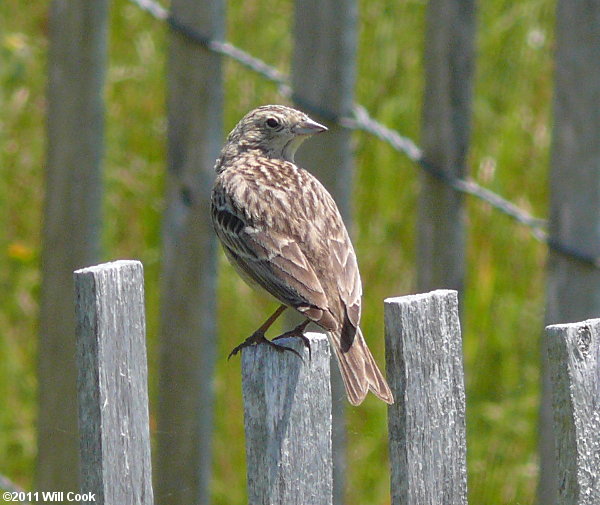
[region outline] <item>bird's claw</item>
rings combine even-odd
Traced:
[[[282,345],[276,344],[276,343],[265,338],[265,343],[266,343],[279,352],[283,352],[288,351],[292,352],[294,354],[304,362],[304,360],[300,353],[294,349],[293,348]]]
[[[267,344],[272,348],[279,352],[289,351],[296,355],[303,361],[304,361],[301,355],[296,350],[286,346],[276,344],[272,341],[268,340],[262,332],[255,332],[243,342],[237,346],[232,350],[228,356],[228,360],[233,356],[237,355],[242,349],[247,347],[261,343]],[[309,357],[310,355],[310,346],[309,348]]]
[[[308,350],[309,356],[309,361],[311,361],[312,357],[310,342],[310,340],[304,335],[303,331],[306,324],[301,324],[301,325],[274,338],[273,337],[273,341],[284,338],[290,338],[295,337],[301,339],[304,345]]]

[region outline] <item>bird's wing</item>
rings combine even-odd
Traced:
[[[345,307],[347,317],[352,325],[356,328],[360,324],[362,287],[356,256],[351,242],[344,227],[337,235],[329,239],[329,259],[331,271],[337,282],[337,287],[340,299]]]
[[[221,195],[212,199],[212,215],[215,229],[230,260],[245,279],[260,286],[284,303],[296,308],[318,323],[323,317],[323,309],[327,307],[327,299],[322,286],[312,266],[296,241],[275,228],[267,226],[265,222],[251,222],[246,213],[238,209],[228,197]]]

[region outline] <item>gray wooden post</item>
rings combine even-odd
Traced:
[[[555,443],[557,450],[557,471],[559,486],[557,503],[564,505],[595,505],[600,503],[600,318],[577,323],[547,326],[545,344],[547,348],[549,366],[548,371],[552,381]]]
[[[294,46],[292,60],[292,79],[293,98],[297,106],[319,121],[323,121],[330,129],[326,134],[315,136],[300,149],[297,155],[298,163],[315,174],[333,195],[345,219],[350,218],[352,185],[354,167],[350,131],[333,122],[335,117],[350,116],[353,109],[356,72],[357,20],[357,0],[297,0],[295,4],[294,21]]]
[[[598,190],[600,175],[600,116],[597,111],[600,100],[600,65],[589,63],[600,61],[600,5],[596,2],[575,2],[560,0],[557,5],[554,122],[550,182],[550,239],[593,257],[600,257],[600,201]],[[551,251],[548,263],[546,325],[577,322],[600,315],[600,269]],[[543,362],[542,371],[542,393],[540,427],[540,477],[538,499],[539,505],[551,505],[556,503],[557,484],[551,399],[551,384],[547,370],[548,366],[544,347],[542,347]]]
[[[353,108],[356,75],[357,19],[358,8],[356,0],[296,0],[294,16],[294,46],[292,60],[292,86],[296,105],[319,121],[324,122],[330,129],[326,134],[316,136],[302,146],[296,157],[299,165],[313,172],[332,194],[339,207],[347,227],[351,229],[351,199],[354,168],[351,140],[351,132],[332,122],[333,116],[350,116]],[[334,504],[340,505],[344,503],[346,464],[346,429],[345,414],[347,403],[343,384],[336,364],[332,362],[333,427],[334,483]]]
[[[216,243],[210,220],[209,199],[214,174],[213,167],[222,142],[222,122],[223,92],[221,57],[199,46],[179,33],[171,33],[168,63],[168,166],[166,204],[163,227],[163,260],[161,286],[160,332],[160,364],[156,466],[157,501],[164,505],[191,503],[205,505],[209,503],[212,455],[213,407],[214,403],[213,380],[216,355]],[[224,32],[224,0],[174,0],[171,4],[172,14],[178,21],[213,39],[222,40]]]
[[[142,263],[136,261],[118,261],[75,271],[74,275],[76,296],[78,385],[81,464],[81,493],[93,493],[94,499],[89,501],[99,505],[153,505],[153,496],[151,478],[150,442],[148,404],[143,275]]]
[[[465,400],[462,355],[462,344],[456,291],[438,290],[431,293],[385,299],[386,359],[388,380],[396,401],[388,410],[390,450],[392,505],[419,505],[424,504],[467,505]]]
[[[100,239],[102,182],[101,167],[103,152],[104,107],[103,92],[107,46],[108,0],[52,0],[49,20],[47,156],[42,242],[39,343],[38,352],[38,447],[36,489],[78,491],[78,444],[76,398],[75,330],[72,275],[73,270],[97,262]]]
[[[467,173],[466,161],[470,134],[471,94],[473,79],[475,23],[475,0],[430,0],[427,9],[427,28],[425,44],[425,88],[422,118],[422,141],[425,159],[436,168],[453,177],[464,177]],[[466,239],[464,197],[431,175],[424,173],[421,177],[421,186],[418,208],[418,229],[417,246],[418,250],[417,281],[418,289],[423,292],[438,288],[450,288],[462,291],[465,273],[465,243]]]
[[[332,505],[331,404],[330,379],[330,354],[327,338],[324,334],[308,333],[313,358],[298,338],[280,339],[277,343],[294,349],[302,355],[303,360],[289,351],[281,353],[266,345],[253,346],[243,350],[242,367],[248,482],[248,503],[266,505]]]

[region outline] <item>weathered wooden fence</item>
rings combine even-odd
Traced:
[[[215,240],[206,233],[209,171],[217,154],[222,122],[223,83],[221,57],[206,40],[221,44],[225,23],[225,0],[173,0],[170,15],[153,5],[154,13],[172,26],[168,68],[169,170],[165,209],[161,317],[161,369],[158,405],[158,485],[165,504],[207,503],[212,431],[212,380],[216,331],[213,306],[215,298]],[[103,88],[106,64],[109,2],[53,0],[50,12],[49,49],[47,197],[44,217],[39,358],[38,489],[71,489],[76,485],[76,427],[73,422],[75,386],[71,351],[75,325],[69,303],[69,272],[97,260],[101,227],[101,164],[103,148]],[[600,208],[595,190],[600,153],[596,136],[600,126],[596,108],[600,87],[600,66],[588,64],[599,59],[600,8],[595,3],[558,0],[555,116],[550,237],[547,241],[554,250],[549,265],[547,324],[584,319],[600,312],[600,270],[589,259],[598,255]],[[474,1],[429,0],[427,21],[423,129],[424,160],[439,168],[438,178],[465,175],[469,138],[475,28]],[[327,109],[329,121],[349,114],[353,106],[358,0],[323,0],[308,8],[306,1],[296,0],[294,45],[291,86],[296,104],[312,111]],[[465,232],[463,197],[425,175],[419,204],[418,281],[422,291],[436,287],[459,288],[464,285]],[[304,153],[334,195],[340,198],[346,219],[349,215],[353,160],[349,132],[333,121],[331,134],[317,139]],[[544,373],[540,500],[543,505],[554,502],[555,487],[550,376]],[[344,422],[334,423],[334,503],[341,505],[344,482]],[[574,261],[578,254],[563,255],[573,248],[584,253],[587,263]],[[335,402],[332,415],[343,418],[345,405]],[[186,485],[170,487],[175,476]],[[180,401],[195,397],[196,403]]]
[[[153,501],[151,478],[142,264],[135,261],[119,261],[76,271],[79,412],[81,444],[82,493],[93,493],[96,505],[151,505]],[[457,291],[439,290],[424,294],[386,299],[385,304],[387,376],[397,402],[388,409],[392,505],[467,504],[465,396]],[[249,503],[253,505],[331,505],[333,500],[332,423],[329,347],[325,335],[309,334],[313,358],[301,343],[293,339],[281,343],[295,348],[302,357],[275,351],[267,346],[255,346],[243,350],[242,367]],[[560,482],[559,497],[561,505],[592,505],[600,503],[600,319],[547,327],[545,341],[550,359],[550,372],[554,386],[553,406]]]

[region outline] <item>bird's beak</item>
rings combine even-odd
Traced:
[[[328,130],[328,128],[316,122],[309,118],[297,124],[292,128],[292,132],[297,135],[310,135],[322,132]]]

